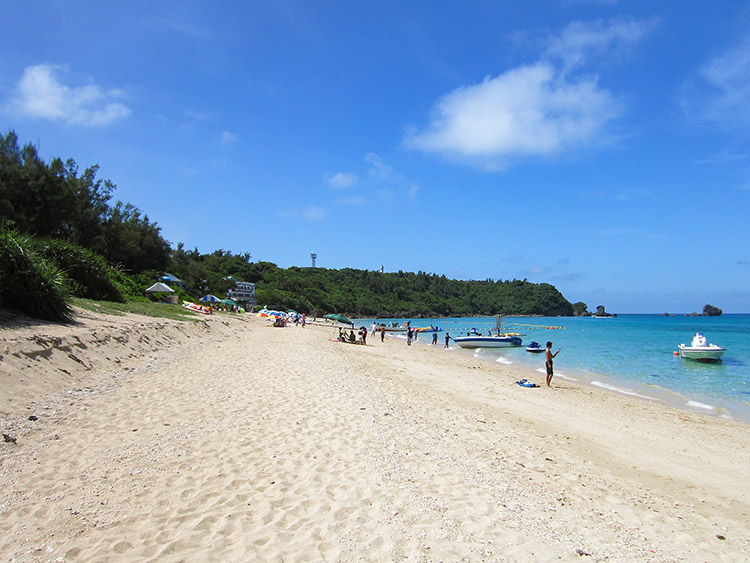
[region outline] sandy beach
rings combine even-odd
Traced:
[[[251,315],[216,315],[193,323],[133,316],[117,317],[79,311],[79,322],[71,326],[10,322],[0,332],[0,409],[4,439],[0,444],[0,555],[3,561],[745,561],[750,559],[750,427],[742,423],[694,414],[561,381],[552,388],[525,389],[513,383],[523,376],[543,384],[543,376],[420,343],[409,348],[402,339],[370,337],[368,347],[334,342],[335,330],[324,326],[272,328],[268,322]]]

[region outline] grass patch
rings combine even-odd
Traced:
[[[132,313],[151,317],[164,318],[185,321],[196,321],[201,320],[201,316],[187,310],[181,306],[161,303],[134,301],[122,303],[107,301],[97,301],[81,298],[72,298],[71,304],[85,309],[104,314],[122,316],[127,313]]]

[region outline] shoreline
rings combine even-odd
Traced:
[[[523,389],[516,384],[518,369],[424,346],[407,347],[401,339],[374,340],[365,347],[333,342],[335,329],[321,326],[274,328],[260,318],[217,316],[206,323],[183,326],[140,324],[140,319],[91,318],[91,331],[102,341],[99,322],[129,332],[129,341],[103,340],[98,349],[78,331],[81,350],[80,381],[50,404],[37,401],[2,418],[4,427],[15,420],[17,443],[0,443],[0,485],[7,494],[2,506],[1,555],[26,561],[161,560],[289,560],[356,561],[360,560],[577,561],[589,555],[593,561],[743,560],[750,552],[750,445],[745,424],[678,410],[561,381],[552,389]],[[59,362],[56,353],[36,356],[32,365]],[[125,358],[114,371],[106,356]]]
[[[566,377],[569,381],[619,394],[638,397],[647,401],[655,401],[680,410],[750,423],[750,403],[741,392],[724,392],[721,386],[735,384],[743,385],[736,367],[736,358],[730,358],[730,363],[705,366],[689,366],[680,361],[681,368],[671,364],[671,359],[666,363],[651,356],[642,364],[631,366],[622,355],[614,357],[614,370],[608,373],[603,365],[580,355],[583,344],[577,343],[579,355],[571,361],[563,358],[556,367],[556,377]],[[534,362],[534,356],[521,353],[515,348],[484,349],[477,355],[490,362],[498,361],[523,371],[527,377],[531,374],[544,373],[543,360],[538,366]],[[701,389],[683,385],[678,379],[683,375],[691,375],[699,370],[709,377],[714,369],[718,373],[724,369],[735,370],[727,381],[717,373],[714,377],[716,382],[715,389]],[[542,342],[550,336],[557,343],[565,337],[572,336],[579,328],[588,331],[587,322],[571,317],[575,324],[567,324],[564,328],[572,329],[559,336],[534,334],[528,335],[528,339]],[[481,321],[493,320],[491,317],[468,317],[459,327],[440,324],[444,330],[464,332],[468,327],[481,326]],[[541,328],[523,324],[524,317],[516,317],[506,321],[512,330],[524,331],[524,327]],[[635,319],[653,319],[659,315],[622,315],[623,320],[631,322]],[[735,341],[734,352],[738,358],[744,357],[745,346],[737,346]],[[596,347],[598,341],[588,342],[600,354],[609,352]],[[568,350],[573,346],[569,341],[562,344]],[[746,317],[746,315],[727,315],[731,317]],[[686,370],[689,374],[684,374],[679,370]],[[646,373],[655,375],[646,378]],[[617,325],[596,325],[600,327]],[[606,332],[600,335],[606,338]],[[744,393],[750,393],[749,387]]]
[[[557,369],[553,381],[553,388],[556,381],[562,380],[570,384],[643,401],[684,412],[737,422],[750,426],[750,412],[744,404],[732,409],[723,404],[707,404],[685,394],[656,385],[646,385],[636,381],[618,378],[614,376],[573,368],[567,368],[563,371]],[[480,349],[462,349],[454,344],[450,349],[451,351],[478,359],[492,365],[497,363],[518,372],[518,377],[535,378],[540,386],[544,384],[545,372],[544,367],[535,367],[529,360],[508,360],[503,356],[496,356],[476,351]],[[400,335],[388,335],[387,337],[405,342],[407,337]],[[433,348],[431,344],[417,340],[413,345],[420,345]],[[443,348],[440,342],[435,347]],[[494,349],[498,352],[504,349]],[[727,404],[732,402],[726,399]]]

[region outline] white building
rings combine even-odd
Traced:
[[[227,293],[228,298],[239,301],[247,301],[254,305],[256,304],[255,293],[255,283],[235,281],[235,287],[229,290]]]

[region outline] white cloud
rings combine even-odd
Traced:
[[[653,193],[647,189],[634,189],[629,191],[618,193],[615,197],[617,200],[625,202],[625,201],[638,200],[649,199],[653,197]]]
[[[481,83],[460,87],[440,98],[435,105],[430,123],[421,131],[411,131],[406,138],[406,144],[417,149],[463,160],[489,168],[506,167],[512,159],[537,156],[554,156],[573,149],[601,144],[608,141],[607,128],[622,112],[621,104],[614,95],[600,85],[596,74],[574,75],[573,71],[597,56],[603,56],[608,60],[635,44],[654,28],[658,19],[644,20],[617,20],[610,22],[572,22],[559,33],[544,42],[546,46],[539,61],[507,70],[494,77],[486,77]]]
[[[386,164],[384,160],[374,152],[365,154],[364,161],[371,166],[368,173],[371,177],[383,181],[391,179],[394,175],[394,171],[392,167]]]
[[[216,116],[214,113],[206,111],[206,112],[197,111],[187,109],[184,113],[186,118],[196,121],[203,122],[210,122],[215,120]]]
[[[210,40],[214,38],[214,33],[211,29],[193,21],[188,21],[189,15],[185,14],[182,14],[178,17],[169,19],[165,18],[157,21],[167,27],[177,31],[183,34],[188,35],[201,40]],[[197,20],[197,17],[192,19]]]
[[[234,143],[239,140],[237,136],[230,132],[225,130],[221,134],[221,138],[220,142],[221,146],[227,146]]]
[[[655,27],[657,20],[653,19],[644,21],[628,20],[616,20],[606,24],[600,21],[592,22],[572,22],[566,26],[560,34],[550,39],[545,54],[549,57],[560,58],[568,68],[580,65],[586,62],[590,57],[603,55],[609,57],[626,49],[640,40]]]
[[[104,91],[96,84],[74,87],[69,87],[57,80],[55,75],[63,67],[52,65],[42,64],[27,67],[17,85],[15,96],[11,104],[14,110],[29,117],[60,121],[73,125],[96,126],[103,126],[130,115],[131,110],[121,103],[113,101],[123,96],[121,92],[115,89]]]
[[[320,221],[324,219],[327,214],[325,209],[320,206],[315,205],[311,205],[304,209],[302,215],[307,219],[311,221]]]
[[[539,265],[535,265],[530,268],[529,273],[531,275],[537,276],[545,273],[549,271],[551,269],[547,267]]]
[[[327,212],[323,207],[316,205],[311,205],[300,211],[297,207],[284,210],[278,212],[279,217],[283,219],[296,219],[300,218],[312,221],[321,221],[327,216]]]
[[[325,181],[333,188],[347,188],[356,185],[358,179],[356,173],[338,172],[334,174],[326,174]]]
[[[350,206],[363,206],[367,204],[367,199],[362,195],[354,195],[346,197],[335,200],[335,203]]]
[[[750,115],[747,110],[750,105],[750,36],[738,46],[715,58],[702,67],[697,75],[684,86],[680,95],[680,102],[688,117],[697,122],[707,122],[728,129],[740,128],[745,129],[750,123]]]
[[[437,152],[449,156],[479,161],[488,166],[500,166],[508,159],[521,156],[554,155],[571,148],[599,142],[607,124],[620,114],[619,104],[609,92],[599,87],[595,76],[572,81],[548,63],[541,62],[516,68],[472,86],[462,87],[446,95],[437,103],[434,116],[426,131],[412,135],[406,140],[410,146],[429,152]]]

